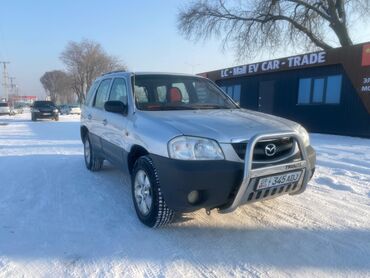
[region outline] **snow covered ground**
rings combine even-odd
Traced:
[[[128,179],[108,163],[102,172],[92,173],[85,169],[79,135],[78,116],[61,116],[61,122],[45,121],[31,122],[27,114],[14,117],[0,116],[0,277],[78,277],[82,276],[103,277],[224,277],[277,277],[370,276],[370,140],[357,138],[312,134],[312,142],[318,153],[318,164],[315,176],[306,192],[298,196],[286,196],[276,199],[242,207],[233,213],[224,215],[213,213],[209,216],[202,211],[186,215],[167,228],[152,230],[143,226],[136,218],[132,204]]]

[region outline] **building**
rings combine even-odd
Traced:
[[[214,81],[242,107],[267,113],[291,119],[300,123],[312,132],[370,137],[370,43],[365,43],[344,48],[339,48],[300,55],[217,70],[200,74]]]
[[[18,108],[32,105],[35,100],[37,100],[37,97],[35,96],[21,96],[13,94],[10,94],[9,97],[8,101],[11,107]]]

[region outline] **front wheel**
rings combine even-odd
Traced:
[[[91,171],[98,171],[102,168],[103,164],[103,159],[100,158],[96,156],[96,154],[92,147],[89,137],[88,133],[84,138],[84,157],[86,168]]]
[[[33,113],[31,116],[31,120],[34,121],[38,120],[37,119],[35,115]]]
[[[160,188],[160,184],[157,171],[150,157],[148,156],[141,156],[136,162],[132,174],[132,196],[136,212],[138,217],[142,223],[149,227],[154,228],[168,224],[172,222],[174,215],[174,211],[167,207]]]

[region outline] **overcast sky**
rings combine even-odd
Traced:
[[[162,71],[194,73],[232,66],[241,63],[235,60],[232,50],[222,51],[220,44],[217,40],[196,43],[187,41],[179,35],[176,26],[176,16],[178,9],[185,1],[177,0],[160,0],[156,1],[146,0],[137,1],[121,0],[107,0],[103,1],[91,0],[61,0],[57,1],[41,0],[26,1],[14,0],[1,2],[0,30],[0,60],[12,61],[8,68],[10,76],[15,77],[20,89],[20,93],[24,95],[44,95],[39,79],[44,72],[56,69],[63,69],[63,65],[58,58],[69,40],[78,41],[84,38],[92,39],[100,43],[109,54],[118,56],[132,71]],[[370,41],[370,28],[360,23],[354,27],[354,38],[356,42]],[[266,51],[257,59],[268,59],[273,57]],[[287,56],[294,53],[288,52],[282,56]]]

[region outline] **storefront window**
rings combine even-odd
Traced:
[[[298,103],[299,104],[308,104],[310,103],[311,85],[311,79],[309,78],[305,79],[300,79],[299,84]]]
[[[342,75],[336,75],[332,76],[329,76],[317,78],[303,78],[299,80],[298,99],[297,104],[301,105],[318,104],[339,104],[340,102],[341,91],[342,81]]]
[[[235,101],[235,102],[240,103],[241,89],[241,85],[234,85],[230,86],[221,86],[220,88]]]
[[[313,97],[313,100],[311,100],[315,103],[322,103],[323,101],[324,89],[325,79],[323,78],[319,78],[321,79],[314,79]]]
[[[327,84],[326,97],[325,102],[328,103],[332,104],[336,104],[340,103],[341,88],[342,82],[342,77],[341,75],[338,75],[334,76],[329,76],[327,80]]]

